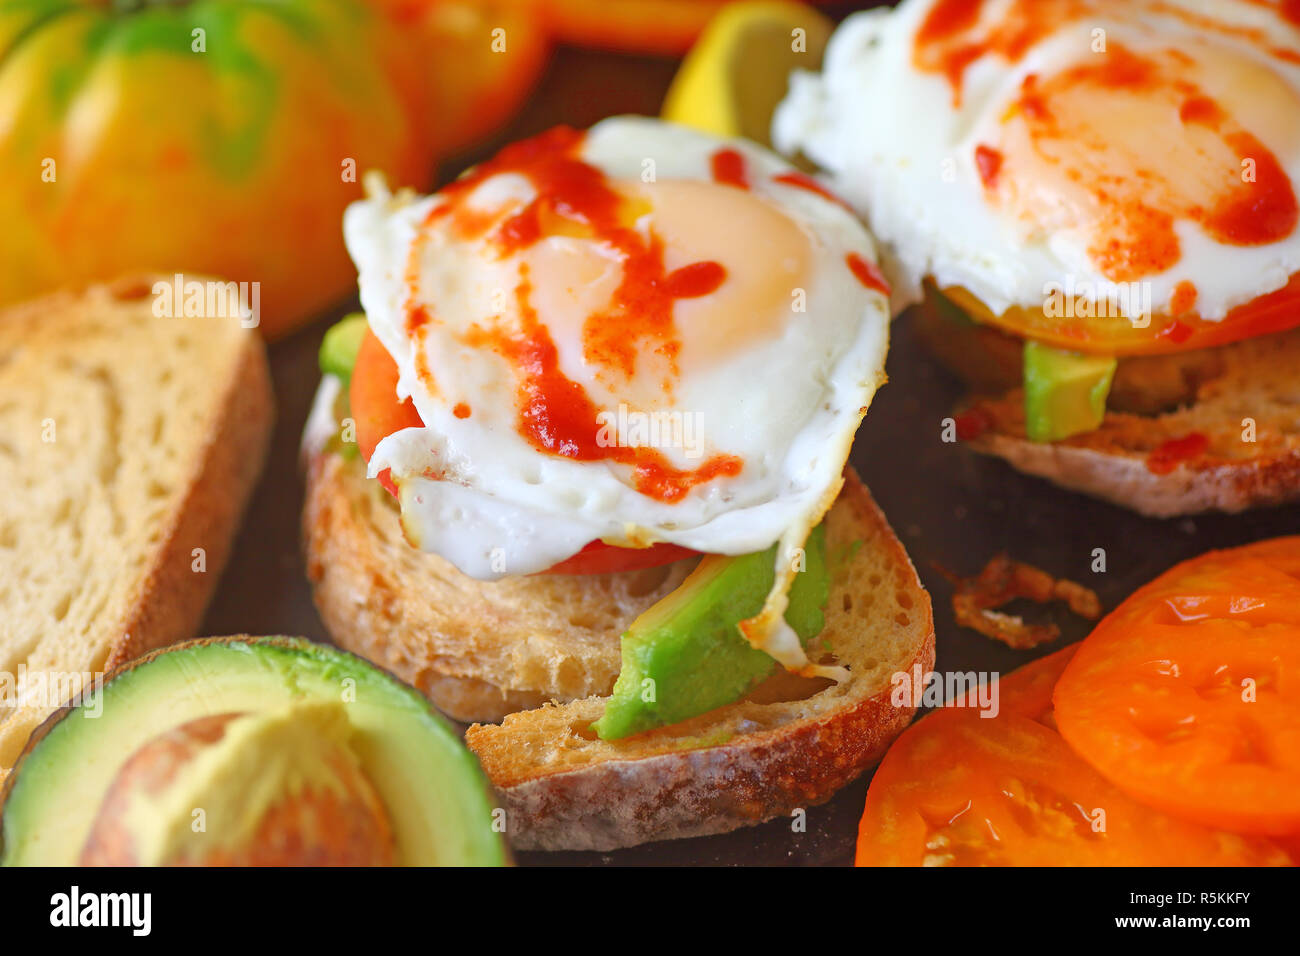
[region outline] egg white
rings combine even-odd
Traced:
[[[1048,290],[1067,282],[1094,303],[1098,298],[1087,291],[1114,288],[1092,260],[1083,237],[1065,230],[1046,236],[1028,236],[987,200],[974,158],[976,144],[990,141],[1026,75],[1045,76],[1098,55],[1093,46],[1099,34],[1136,51],[1182,49],[1196,56],[1203,50],[1225,52],[1276,72],[1292,89],[1300,90],[1300,66],[1271,55],[1262,45],[1198,29],[1193,23],[1138,0],[1100,3],[1034,45],[1018,63],[987,54],[965,68],[960,105],[954,106],[951,86],[943,75],[919,70],[912,61],[914,38],[935,0],[908,0],[894,10],[873,10],[849,17],[832,37],[821,74],[797,73],[773,120],[773,139],[782,153],[802,152],[828,173],[835,189],[859,210],[881,244],[897,310],[920,299],[921,281],[931,276],[940,287],[963,286],[997,314],[1013,306],[1040,307]],[[1267,245],[1241,246],[1219,243],[1191,221],[1175,224],[1183,255],[1174,267],[1142,278],[1157,313],[1182,281],[1197,287],[1196,312],[1204,319],[1219,320],[1232,308],[1283,286],[1300,267],[1300,230]],[[1169,0],[1169,8],[1185,8],[1191,16],[1209,15],[1232,26],[1257,30],[1276,46],[1300,50],[1300,32],[1268,8],[1245,3]],[[1294,148],[1299,117],[1293,113],[1250,129],[1277,157],[1294,185],[1300,189],[1300,151]],[[998,1],[992,0],[987,16],[997,17]]]

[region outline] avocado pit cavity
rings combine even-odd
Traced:
[[[352,730],[344,704],[332,701],[308,701],[264,713],[236,712],[199,717],[150,739],[124,762],[106,793],[81,854],[81,865],[328,866],[392,865],[398,862],[392,825],[381,800],[350,745]]]

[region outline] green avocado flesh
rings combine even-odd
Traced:
[[[1023,371],[1026,431],[1032,442],[1052,442],[1097,429],[1104,419],[1107,398],[1117,364],[1115,357],[1088,355],[1056,349],[1029,340],[1024,346]]]
[[[707,555],[679,587],[636,619],[622,638],[622,667],[603,716],[592,726],[601,739],[616,739],[683,720],[736,701],[775,669],[776,663],[770,655],[751,646],[739,631],[738,623],[759,613],[775,580],[776,546],[766,551],[740,556]],[[804,566],[791,587],[785,619],[805,643],[820,632],[824,624],[823,608],[829,595],[829,576],[826,565],[824,529],[820,526],[811,533],[804,547]]]
[[[335,375],[345,383],[349,381],[355,364],[360,346],[367,330],[367,322],[364,314],[354,313],[345,317],[334,325],[326,332],[318,354],[319,367],[323,373]]]
[[[98,698],[62,712],[35,739],[13,773],[0,820],[0,863],[7,865],[76,865],[109,787],[128,758],[155,737],[198,718],[227,713],[286,713],[285,708],[342,707],[349,748],[380,800],[391,824],[398,862],[405,865],[503,865],[505,848],[493,825],[493,805],[478,764],[453,731],[417,691],[351,654],[294,637],[199,641],[167,650],[115,674],[103,687]],[[233,786],[231,799],[242,799],[253,787]]]

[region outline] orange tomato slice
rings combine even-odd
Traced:
[[[1055,729],[1052,696],[1055,685],[1077,650],[1079,644],[1075,643],[1023,666],[999,680],[998,691],[999,714],[1013,714],[1033,720]]]
[[[1213,551],[1176,566],[1129,597],[1087,637],[1062,676],[1054,697],[1061,733],[1087,761],[1137,799],[1187,819],[1230,830],[1280,835],[1300,833],[1300,537],[1285,537],[1224,551]]]
[[[419,414],[409,399],[399,402],[396,397],[399,370],[387,351],[371,330],[367,329],[359,348],[350,383],[349,398],[352,417],[355,423],[358,448],[364,460],[368,463],[378,443],[387,436],[403,428],[424,426]],[[380,483],[396,497],[398,491],[386,468],[377,476]]]
[[[1173,818],[1135,802],[1090,767],[1048,726],[1008,709],[992,719],[981,718],[974,709],[946,707],[923,717],[894,743],[872,779],[859,832],[856,859],[857,866],[984,865],[1034,866],[1167,865],[1288,865],[1291,857],[1269,840],[1224,833]],[[1031,683],[1035,686],[1046,673],[1046,663]],[[1037,698],[1037,692],[1025,695],[1026,703]],[[1004,705],[1014,694],[1004,689]]]
[[[422,427],[424,423],[410,399],[400,402],[396,398],[399,370],[387,351],[371,330],[367,329],[359,348],[351,379],[349,396],[359,452],[368,464],[378,443],[386,436],[406,427]],[[660,543],[647,548],[623,548],[593,540],[578,553],[541,573],[556,574],[591,574],[641,570],[674,562],[699,553],[676,545]],[[395,497],[399,492],[386,468],[377,477],[381,484]]]
[[[1135,798],[1188,820],[1245,833],[1282,835],[1300,833],[1300,537],[1287,537],[1204,555],[1176,566],[1133,594],[1099,625],[1082,644],[1057,685],[1054,698],[1060,733],[1082,757]]]
[[[1300,276],[1294,274],[1286,286],[1234,308],[1220,321],[1205,320],[1193,315],[1175,317],[1152,315],[1148,327],[1139,328],[1122,316],[1100,317],[1048,316],[1043,310],[1015,307],[1000,315],[994,314],[963,289],[943,289],[946,295],[978,321],[1005,329],[1019,336],[1063,349],[1116,356],[1169,353],[1219,346],[1300,326]]]

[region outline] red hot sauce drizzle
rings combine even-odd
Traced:
[[[1181,464],[1199,458],[1209,449],[1209,439],[1203,434],[1194,432],[1184,436],[1169,440],[1156,447],[1149,455],[1146,462],[1147,469],[1154,474],[1161,475],[1169,474]]]
[[[714,181],[721,184],[728,185],[743,189],[749,189],[749,184],[744,157],[736,149],[724,148],[713,153],[711,160],[711,170]]]
[[[547,327],[539,319],[530,301],[531,283],[525,266],[516,293],[521,322],[517,331],[473,326],[464,338],[469,346],[488,346],[510,361],[518,378],[518,430],[537,450],[580,461],[610,460],[633,467],[633,486],[641,493],[668,503],[679,501],[692,487],[720,476],[733,476],[741,472],[742,461],[734,455],[713,455],[696,469],[676,469],[661,452],[653,448],[612,445],[600,441],[599,410],[582,386],[568,378],[560,368],[557,349]]]
[[[531,139],[514,144],[442,190],[443,201],[430,212],[421,236],[439,219],[450,216],[453,231],[461,240],[487,236],[502,257],[516,254],[548,236],[548,223],[562,220],[615,250],[622,259],[622,278],[607,309],[587,317],[583,324],[583,358],[609,372],[629,379],[635,374],[638,357],[646,347],[667,359],[675,376],[679,344],[672,316],[675,300],[705,296],[717,290],[726,279],[726,268],[714,261],[695,262],[669,272],[665,265],[663,241],[652,232],[645,236],[625,220],[623,197],[610,185],[602,171],[578,158],[583,133],[560,126]],[[641,493],[670,504],[680,500],[694,487],[719,477],[739,475],[744,463],[738,456],[715,454],[692,469],[677,469],[661,451],[645,446],[631,447],[600,441],[599,409],[581,384],[568,378],[560,368],[556,344],[531,303],[532,284],[524,265],[515,292],[519,316],[518,328],[472,326],[462,337],[470,347],[489,347],[509,361],[516,376],[517,431],[538,451],[580,461],[610,461],[631,467],[634,487]],[[535,189],[536,197],[504,218],[468,207],[466,199],[484,180],[507,171],[527,178]],[[407,272],[411,303],[416,301],[420,239],[412,245]],[[714,166],[744,184],[743,157],[740,166],[714,156]]]
[[[1052,75],[1029,75],[1004,122],[1022,121],[1029,145],[1040,161],[1059,167],[1064,180],[1084,187],[1093,199],[1094,218],[1088,252],[1100,271],[1113,281],[1131,281],[1170,269],[1182,259],[1176,222],[1190,220],[1221,244],[1240,246],[1265,245],[1291,236],[1300,221],[1300,206],[1286,171],[1273,153],[1194,83],[1193,57],[1180,49],[1137,53],[1112,40],[1103,55],[1092,55]],[[1014,0],[994,13],[982,0],[937,0],[914,37],[912,59],[918,69],[943,75],[951,87],[954,106],[960,104],[965,68],[987,55],[1015,65],[1040,40],[1106,7],[1095,0]],[[1219,141],[1216,147],[1189,133],[1167,161],[1199,163],[1213,182],[1216,164],[1250,160],[1250,177],[1233,167],[1210,190],[1197,185],[1203,177],[1162,176],[1158,171],[1136,169],[1133,176],[1116,176],[1108,169],[1128,163],[1121,144],[1112,143],[1105,125],[1110,103],[1122,103],[1136,96],[1153,105],[1169,103],[1182,125],[1208,131]],[[1271,55],[1294,62],[1296,52],[1275,48],[1264,31],[1242,27],[1156,0],[1135,0],[1134,6],[1179,19],[1201,31],[1250,42]],[[1017,157],[981,144],[975,151],[976,165],[986,190],[992,194]],[[1274,8],[1282,19],[1292,18],[1298,0],[1287,0]]]
[[[1001,152],[985,145],[980,144],[975,147],[974,157],[978,173],[985,188],[990,190],[996,188],[1003,159]]]
[[[861,284],[867,288],[878,291],[887,297],[891,296],[891,290],[887,281],[877,266],[856,253],[849,253],[846,257],[846,264]]]
[[[785,185],[803,189],[839,205],[851,211],[851,208],[847,202],[832,192],[812,177],[804,173],[796,171],[792,171],[772,176],[773,181]]]

